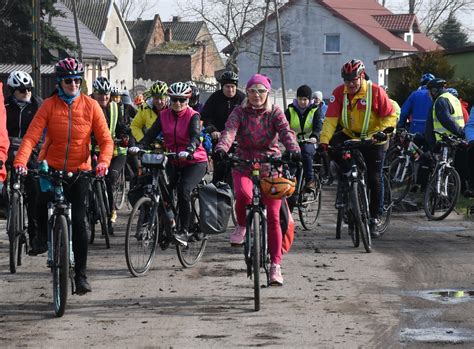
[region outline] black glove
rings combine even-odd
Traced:
[[[302,157],[301,156],[301,152],[297,151],[285,151],[285,152],[282,157],[285,161],[291,161],[296,162],[301,161]]]
[[[213,160],[219,162],[217,161],[222,161],[228,158],[228,153],[221,149],[219,149],[213,152],[212,157]]]

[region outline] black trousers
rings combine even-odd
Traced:
[[[87,262],[88,244],[88,237],[85,220],[86,214],[86,199],[89,187],[89,179],[86,177],[73,177],[64,188],[65,197],[71,205],[72,211],[72,241],[75,260],[75,267],[76,275],[79,274],[85,275]],[[45,193],[40,192],[38,199],[38,237],[40,241],[47,241],[47,225],[48,221],[47,212],[47,203],[54,199],[53,195],[50,191]]]

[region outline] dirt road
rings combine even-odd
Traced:
[[[474,293],[467,292],[474,289],[474,222],[454,214],[443,222],[429,222],[421,212],[394,215],[391,227],[384,237],[374,242],[374,253],[366,254],[362,247],[354,249],[348,236],[335,240],[335,214],[332,188],[323,196],[324,207],[319,225],[309,232],[298,230],[295,243],[283,263],[284,287],[262,288],[262,311],[253,312],[252,281],[246,278],[241,250],[229,247],[226,235],[213,237],[209,243],[203,261],[193,269],[182,269],[173,249],[157,253],[153,268],[145,277],[135,278],[127,271],[124,255],[124,236],[126,211],[121,212],[111,250],[106,250],[104,241],[99,239],[90,247],[89,276],[93,292],[84,296],[70,296],[65,315],[59,319],[54,317],[51,302],[51,275],[47,268],[45,255],[27,258],[17,274],[8,273],[8,241],[5,233],[0,234],[0,347],[152,347],[241,347],[245,346],[343,348],[390,347],[426,348],[444,344],[454,345],[458,348],[474,346]],[[449,290],[465,291],[439,295],[433,292]]]

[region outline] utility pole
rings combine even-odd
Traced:
[[[41,33],[40,20],[41,22],[40,13],[40,0],[32,0],[32,73],[34,81],[36,93],[37,95],[42,96],[41,85]]]
[[[281,77],[281,83],[283,103],[283,109],[286,109],[286,91],[285,80],[284,67],[282,47],[281,32],[278,5],[278,0],[266,0],[265,17],[260,51],[258,67],[258,73],[260,73],[262,69],[267,68],[279,69]],[[279,50],[279,65],[263,65],[264,48],[265,42],[265,38],[267,34],[267,30],[269,13],[270,5],[272,2],[274,5],[275,17],[277,33],[277,39]]]
[[[78,57],[81,62],[82,62],[82,49],[80,41],[80,37],[78,23],[77,13],[76,4],[76,0],[72,0],[72,9],[74,20],[75,29],[76,39],[76,43],[78,47]]]

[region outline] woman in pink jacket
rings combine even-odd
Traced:
[[[300,150],[294,133],[290,128],[287,120],[281,109],[271,103],[269,96],[271,88],[271,80],[266,76],[259,74],[254,74],[247,83],[246,96],[241,106],[234,108],[227,122],[216,147],[214,157],[218,159],[224,159],[234,141],[237,141],[236,155],[240,158],[249,160],[256,159],[262,159],[268,156],[279,157],[281,153],[278,146],[278,140],[284,145],[288,152],[293,153],[293,158],[300,158]],[[281,274],[282,246],[282,233],[279,220],[279,212],[282,200],[264,197],[263,201],[267,209],[268,233],[269,250],[271,258],[270,285],[283,285],[283,279]],[[233,170],[234,191],[236,199],[236,209],[238,225],[230,237],[231,245],[243,245],[246,229],[246,206],[251,203],[253,185],[249,167],[241,165]]]

